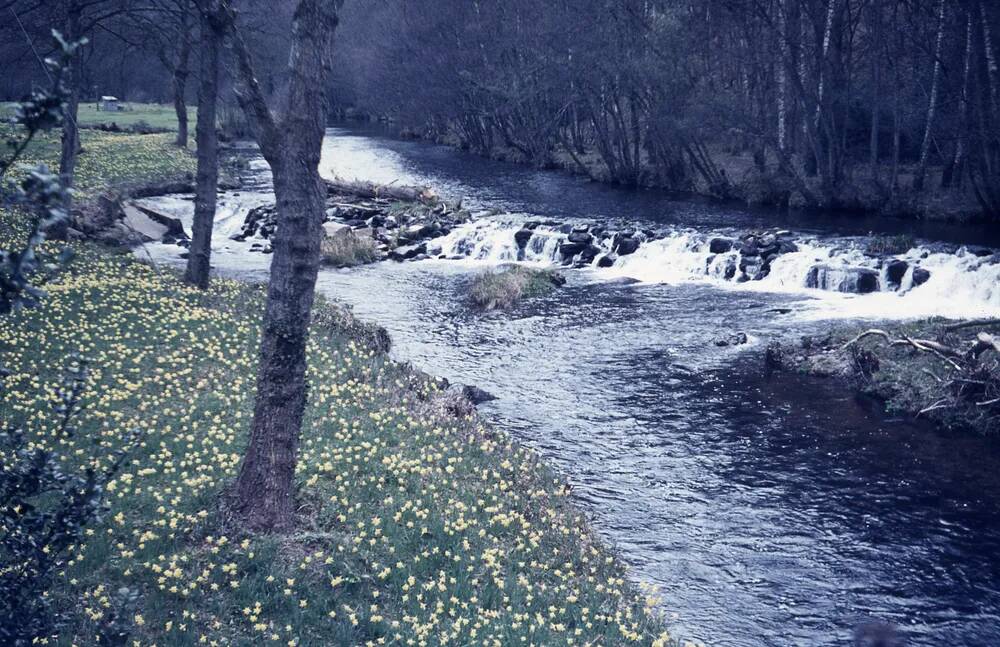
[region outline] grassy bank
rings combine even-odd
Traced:
[[[458,417],[432,379],[386,359],[384,333],[331,304],[319,304],[309,343],[309,399],[300,446],[298,531],[281,537],[247,536],[220,516],[218,498],[237,472],[251,414],[264,289],[221,279],[206,293],[185,286],[171,273],[86,243],[75,243],[78,259],[50,285],[41,307],[0,320],[0,364],[10,370],[0,398],[4,424],[23,427],[35,446],[59,448],[69,471],[101,466],[134,428],[143,435],[127,466],[107,488],[111,512],[90,530],[48,593],[70,621],[48,644],[91,644],[111,622],[127,631],[133,645],[472,645],[665,645],[667,640],[649,599],[629,585],[623,565],[594,535],[582,514],[567,499],[568,487],[530,452],[473,417]],[[90,192],[112,182],[161,179],[186,164],[131,165],[127,160],[148,150],[146,137],[116,135],[108,144],[103,185],[96,167],[82,184]],[[93,368],[74,440],[57,439],[52,408],[62,369],[74,354],[86,356]],[[2,213],[2,246],[14,245],[20,228]]]

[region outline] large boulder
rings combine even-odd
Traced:
[[[580,267],[589,265],[593,263],[597,255],[601,253],[601,248],[591,244],[584,247],[584,249],[577,255],[575,264]]]
[[[418,244],[398,247],[389,252],[389,258],[396,261],[402,261],[414,259],[420,255],[425,255],[427,251],[427,246],[425,242]]]
[[[766,259],[758,255],[751,256],[741,256],[739,264],[739,269],[741,273],[740,281],[755,280],[761,280],[769,275],[770,271],[770,264]]]
[[[895,289],[899,287],[910,265],[906,261],[898,259],[892,259],[887,262],[886,267],[886,276],[889,286]]]
[[[734,248],[734,242],[730,239],[718,237],[710,240],[709,249],[710,253],[715,254],[728,253]]]
[[[352,227],[346,224],[331,222],[325,222],[322,226],[325,236],[331,238],[335,238],[339,236],[345,236],[350,234],[348,233],[353,231]]]
[[[879,273],[871,268],[847,266],[832,266],[824,264],[820,264],[812,267],[807,274],[806,287],[830,291],[834,291],[847,293],[864,294],[875,292],[880,289]]]
[[[577,255],[584,251],[589,246],[585,244],[570,242],[560,243],[559,249],[563,262],[566,262],[571,260]]]
[[[123,213],[122,224],[129,230],[135,234],[135,239],[144,242],[161,241],[168,232],[168,227],[156,221],[132,204],[127,204],[123,206]]]
[[[531,237],[533,236],[534,232],[526,226],[514,233],[514,239],[516,244],[519,249],[525,249]]]
[[[88,235],[96,236],[99,232],[107,229],[124,217],[122,204],[117,194],[111,193],[105,193],[98,196],[97,200],[87,209],[74,213],[74,222],[75,228]]]
[[[613,253],[608,253],[600,256],[597,260],[597,266],[600,268],[607,268],[612,267],[617,259],[617,255]]]
[[[913,269],[912,278],[912,284],[914,287],[919,286],[925,283],[930,279],[931,275],[930,271],[924,268],[918,267]]]
[[[632,236],[625,236],[621,233],[615,236],[613,243],[612,251],[621,256],[631,254],[638,250],[640,243],[638,239]]]

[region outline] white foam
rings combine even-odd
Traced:
[[[648,284],[712,283],[722,289],[785,293],[811,297],[798,312],[798,316],[809,319],[830,318],[912,318],[942,316],[954,318],[1000,316],[1000,265],[961,250],[956,253],[943,253],[919,246],[898,257],[909,265],[898,288],[889,282],[884,261],[865,255],[858,239],[794,238],[798,251],[781,254],[772,261],[769,275],[759,280],[741,280],[739,251],[711,255],[708,243],[715,234],[688,230],[675,230],[661,239],[643,243],[635,253],[619,257],[611,268],[590,267],[596,279],[629,278]],[[518,261],[518,248],[513,235],[521,224],[490,219],[463,225],[438,241],[445,256],[459,257],[468,263],[494,264]],[[538,265],[558,265],[561,260],[559,246],[567,236],[552,229],[538,227],[528,243],[521,261]],[[858,270],[878,272],[879,291],[868,294],[843,293],[857,284]],[[917,267],[930,271],[930,278],[922,285],[913,287],[913,270]],[[806,287],[811,272],[815,272],[823,289]],[[610,240],[596,241],[605,253],[610,251]]]

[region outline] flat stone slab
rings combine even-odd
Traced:
[[[169,230],[167,226],[158,222],[132,204],[125,204],[123,207],[124,216],[122,222],[128,229],[140,235],[145,242],[156,241],[162,240]]]

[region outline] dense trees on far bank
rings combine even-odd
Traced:
[[[688,189],[773,203],[843,206],[913,198],[913,189],[964,196],[994,215],[1000,214],[1000,76],[997,63],[1000,4],[984,0],[561,0],[557,2],[437,0],[429,7],[400,0],[378,0],[349,8],[341,48],[345,63],[340,82],[354,108],[398,119],[402,125],[483,153],[513,157],[542,166],[562,165],[618,183]]]

